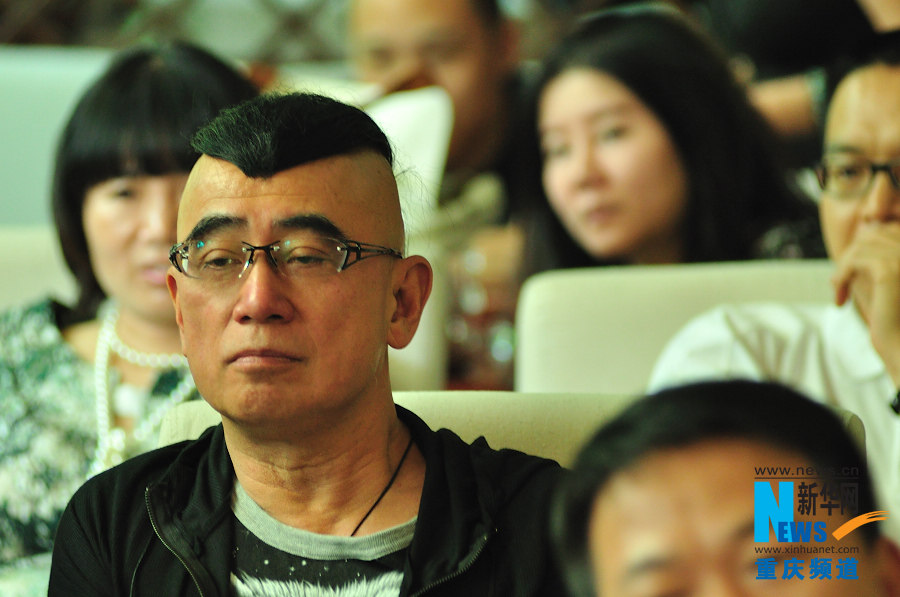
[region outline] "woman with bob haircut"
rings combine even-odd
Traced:
[[[198,397],[180,347],[179,333],[165,282],[169,249],[174,242],[177,207],[187,176],[198,156],[188,144],[193,133],[221,109],[258,95],[257,87],[240,73],[204,50],[184,43],[139,46],[117,54],[100,78],[83,93],[63,130],[56,157],[52,196],[53,212],[64,258],[76,281],[79,294],[74,305],[66,306],[49,298],[0,314],[0,338],[4,347],[0,367],[0,564],[51,550],[56,524],[70,496],[87,478],[124,459],[154,447],[161,417],[172,404]]]
[[[656,3],[640,3],[595,13],[580,22],[545,59],[533,101],[538,146],[532,153],[540,163],[529,169],[542,179],[526,181],[526,188],[542,190],[533,198],[525,220],[527,255],[524,275],[550,269],[599,265],[721,261],[782,257],[819,257],[824,255],[813,203],[791,186],[778,160],[775,136],[732,74],[725,54],[683,14]]]

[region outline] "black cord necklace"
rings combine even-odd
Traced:
[[[398,475],[413,444],[412,436],[410,439],[392,475],[387,484],[383,489],[378,497],[370,508],[362,518],[351,533],[350,536],[353,537],[381,501],[392,486]]]

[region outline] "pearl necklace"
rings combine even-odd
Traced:
[[[110,391],[109,368],[111,353],[115,353],[130,363],[145,367],[160,369],[170,368],[187,369],[187,359],[181,354],[151,354],[139,352],[124,344],[118,336],[115,329],[118,319],[118,310],[113,304],[107,303],[100,309],[103,314],[96,347],[94,363],[94,378],[98,440],[94,458],[89,473],[91,477],[125,460],[129,442],[124,429],[113,428],[109,398]],[[185,371],[184,377],[170,393],[168,398],[134,428],[131,440],[132,447],[145,441],[156,432],[164,414],[173,406],[185,400],[196,388],[190,373]]]
[[[186,357],[177,353],[146,353],[140,352],[125,344],[118,336],[115,330],[115,319],[117,319],[115,310],[111,309],[114,315],[112,326],[110,327],[111,333],[108,339],[110,350],[128,362],[142,367],[159,369],[174,368],[187,368],[187,363]]]

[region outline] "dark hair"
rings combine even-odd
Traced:
[[[675,387],[638,400],[598,431],[582,449],[569,476],[559,485],[551,510],[551,533],[556,551],[574,594],[593,595],[587,544],[587,528],[596,496],[616,473],[628,469],[645,457],[657,451],[688,446],[707,440],[736,438],[752,441],[796,453],[819,471],[832,471],[854,467],[858,468],[858,507],[861,514],[875,510],[875,499],[864,456],[834,412],[785,386],[770,382],[734,381],[713,381]],[[865,525],[859,530],[871,545],[881,533],[877,525]]]
[[[900,30],[895,30],[874,36],[865,43],[857,46],[847,53],[829,69],[827,75],[826,92],[829,104],[836,88],[843,79],[857,70],[878,64],[882,64],[890,66],[900,66]]]
[[[331,98],[315,94],[299,93],[269,94],[259,96],[222,112],[208,124],[197,132],[192,141],[193,147],[201,153],[228,161],[238,167],[248,177],[267,178],[277,173],[305,163],[334,156],[370,149],[385,158],[389,165],[393,166],[393,155],[390,143],[381,129],[364,111]]]
[[[490,28],[496,28],[504,20],[499,5],[498,0],[468,0],[472,6],[481,17],[484,23]]]
[[[531,101],[532,125],[536,127],[539,97],[546,84],[570,68],[591,68],[612,76],[631,90],[659,119],[670,136],[685,167],[689,188],[684,227],[685,261],[694,262],[750,259],[761,236],[776,225],[803,219],[816,226],[815,205],[788,184],[786,170],[779,161],[777,139],[759,112],[751,105],[745,91],[734,78],[724,51],[685,16],[654,4],[642,3],[595,13],[578,24],[546,58]],[[534,176],[525,183],[531,204],[526,222],[530,242],[529,250],[536,260],[526,268],[530,274],[546,269],[599,265],[596,261],[571,239],[549,205],[540,180],[541,168],[538,132],[534,129],[532,154]]]
[[[256,95],[258,90],[249,80],[208,52],[186,43],[168,43],[161,45],[145,45],[126,50],[116,55],[104,73],[80,98],[62,133],[56,157],[52,196],[54,218],[64,257],[78,284],[77,302],[69,315],[73,321],[93,317],[99,304],[106,297],[92,270],[83,224],[82,213],[86,191],[95,184],[120,176],[155,175],[189,171],[198,156],[189,145],[191,135],[222,108]]]

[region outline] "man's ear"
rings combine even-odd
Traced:
[[[178,296],[177,280],[171,267],[166,276],[166,281],[167,287],[173,302],[175,313],[176,322],[178,326],[181,337],[182,347],[184,343],[183,328],[183,319]]]
[[[394,298],[393,310],[390,316],[388,335],[388,344],[395,349],[403,348],[410,343],[417,329],[426,303],[432,289],[433,273],[430,263],[423,257],[418,255],[413,255],[395,263],[392,281],[392,290]]]
[[[897,544],[887,537],[880,537],[875,545],[874,550],[875,558],[878,564],[877,569],[880,576],[882,591],[880,594],[886,597],[900,597],[900,549]]]

